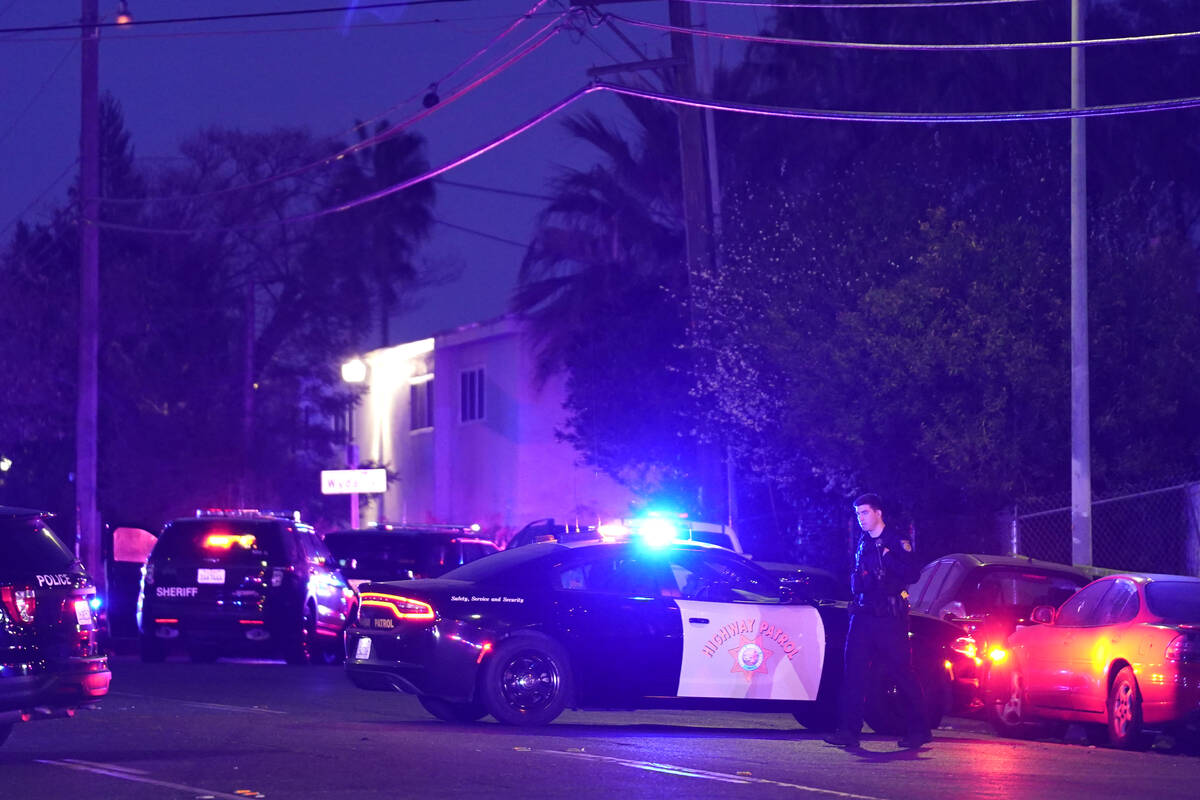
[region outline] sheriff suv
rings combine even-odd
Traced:
[[[163,661],[175,644],[182,647],[194,661],[211,661],[220,656],[272,655],[284,657],[290,664],[335,663],[342,654],[342,636],[355,606],[355,594],[335,565],[331,554],[312,527],[290,515],[254,510],[199,509],[195,516],[167,522],[146,563],[138,605],[141,659],[148,662]]]
[[[96,588],[73,553],[57,538],[47,523],[50,513],[0,506],[0,744],[6,739],[18,721],[71,716],[77,708],[89,706],[107,694],[111,676],[105,655],[98,644],[93,604]]]

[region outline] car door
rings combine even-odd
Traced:
[[[1034,627],[1023,631],[1021,656],[1030,703],[1034,705],[1057,709],[1072,709],[1075,705],[1072,695],[1078,685],[1077,671],[1087,668],[1088,644],[1093,639],[1090,629],[1096,625],[1101,617],[1104,597],[1112,587],[1112,580],[1100,580],[1087,585],[1060,607],[1053,623]]]
[[[629,547],[605,547],[572,553],[551,570],[552,625],[569,651],[578,689],[586,706],[633,706],[642,697],[674,696],[677,688],[681,650],[679,611],[661,591],[664,566],[662,560]]]
[[[817,609],[810,605],[781,602],[778,583],[734,554],[711,550],[681,550],[670,554],[672,582],[667,591],[675,590],[682,623],[682,649],[678,693],[680,697],[781,700],[815,700],[819,689],[825,654],[825,629]]]
[[[1137,586],[1127,579],[1112,579],[1100,602],[1088,617],[1089,624],[1076,629],[1065,657],[1070,671],[1070,687],[1066,697],[1069,708],[1101,715],[1105,710],[1108,688],[1107,674],[1109,665],[1115,658],[1135,652],[1137,642],[1128,642],[1129,634],[1127,623],[1136,616],[1139,606]]]

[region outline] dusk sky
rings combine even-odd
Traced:
[[[355,121],[386,117],[393,124],[421,110],[421,99],[431,84],[466,64],[438,88],[442,97],[479,76],[522,45],[569,6],[569,0],[428,0],[406,7],[192,23],[147,24],[158,20],[367,4],[325,0],[127,0],[130,13],[145,24],[101,30],[100,86],[120,100],[137,157],[148,163],[177,156],[180,141],[212,125],[258,132],[277,127],[307,127],[316,135],[346,136]],[[51,207],[63,204],[77,170],[80,92],[80,49],[77,29],[19,32],[11,29],[76,24],[81,14],[78,0],[0,0],[0,150],[5,154],[0,180],[0,239],[9,239],[18,218],[37,223]],[[402,341],[502,314],[541,200],[441,183],[435,211],[439,223],[423,255],[432,264],[458,272],[459,279],[427,292],[421,307],[392,322],[393,338]],[[632,50],[607,26],[560,32],[515,65],[419,122],[413,129],[426,137],[430,161],[435,167],[472,151],[538,114],[588,83],[588,67],[638,60]],[[562,112],[514,140],[443,176],[445,180],[543,196],[557,166],[585,166],[592,154],[561,132]],[[752,31],[771,14],[768,8],[725,9],[695,5],[692,15]],[[625,26],[622,30],[650,59],[668,54],[667,34]],[[665,22],[667,2],[650,1],[610,6],[628,17]],[[622,119],[615,98],[593,94],[572,106],[567,113],[591,110]],[[112,22],[119,7],[118,0],[99,0],[100,19]],[[497,40],[523,14],[532,9],[537,14]]]

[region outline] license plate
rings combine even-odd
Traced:
[[[223,584],[225,581],[225,568],[199,568],[197,574],[197,583],[202,584]]]
[[[362,637],[358,641],[356,646],[355,657],[356,660],[367,660],[370,658],[372,646],[372,640],[366,637]]]
[[[78,626],[89,626],[93,624],[93,618],[91,612],[90,606],[88,601],[84,599],[74,601],[74,608]]]

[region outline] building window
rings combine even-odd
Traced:
[[[485,415],[484,368],[479,368],[461,373],[461,390],[460,421],[465,422],[483,419]]]
[[[414,431],[433,428],[433,378],[417,383],[410,384],[410,429]]]

